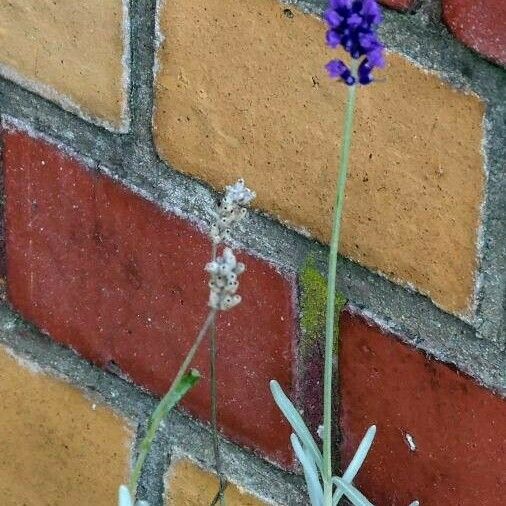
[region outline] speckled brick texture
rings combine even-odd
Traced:
[[[210,244],[205,234],[185,219],[166,213],[109,178],[94,171],[59,147],[9,127],[3,134],[6,195],[8,296],[15,309],[58,341],[72,347],[84,356],[105,367],[114,364],[137,383],[160,395],[166,391],[205,317],[207,298],[207,280],[203,268],[210,255]],[[243,252],[238,256],[248,267],[241,279],[241,291],[245,300],[238,308],[220,316],[218,325],[220,412],[220,424],[227,436],[285,466],[291,466],[292,454],[288,447],[289,430],[271,397],[267,382],[276,377],[290,392],[293,373],[293,341],[296,336],[294,288],[292,274],[283,274],[270,264]],[[204,421],[209,418],[208,343],[200,351],[194,363],[203,375],[203,380],[185,400],[184,407]]]
[[[133,431],[127,422],[110,409],[88,398],[79,390],[42,372],[37,367],[13,357],[7,349],[0,345],[0,493],[2,506],[39,505],[64,506],[83,504],[101,506],[110,506],[115,503],[117,487],[128,479],[132,446],[134,438]]]
[[[443,19],[450,29],[459,40],[488,58],[506,66],[506,2],[502,0],[443,0]]]
[[[218,491],[219,485],[217,477],[209,472],[204,470],[190,460],[181,458],[171,464],[166,477],[166,489],[165,506],[201,506],[205,504],[211,504]],[[230,483],[225,490],[225,500],[227,505],[232,506],[261,506],[267,504],[250,494],[242,488]]]
[[[127,11],[126,0],[89,0],[82,2],[75,0],[11,0],[0,2],[0,75],[11,79],[72,111],[114,130],[126,130],[128,126],[127,93],[129,74],[128,62],[129,56],[129,29],[127,19],[124,15]]]
[[[336,173],[345,93],[344,87],[327,78],[323,65],[337,53],[324,49],[325,28],[321,20],[290,7],[290,16],[276,0],[254,0],[245,4],[230,0],[176,0],[164,3],[160,13],[160,29],[165,38],[159,49],[155,96],[154,133],[159,154],[178,170],[202,179],[219,188],[235,177],[244,176],[258,193],[257,206],[324,241],[328,241]],[[482,153],[484,104],[476,97],[455,90],[438,78],[392,52],[386,69],[375,86],[360,88],[344,214],[342,254],[400,283],[415,287],[449,312],[468,315],[473,313],[481,206],[483,201],[485,178]]]
[[[379,0],[379,3],[389,8],[390,8],[402,11],[407,11],[412,8],[419,4],[422,0]]]
[[[476,384],[473,379],[401,342],[395,336],[384,333],[360,316],[345,312],[341,321],[341,341],[340,356],[342,454],[344,466],[349,461],[366,430],[371,424],[376,424],[378,430],[375,442],[356,482],[376,506],[403,506],[416,499],[423,505],[447,505],[472,506],[483,503],[489,506],[501,506],[504,502],[506,454],[506,401]]]

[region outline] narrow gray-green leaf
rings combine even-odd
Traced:
[[[322,470],[322,455],[312,436],[299,413],[285,394],[277,381],[273,380],[270,383],[271,391],[275,401],[280,409],[283,413],[304,446],[306,448],[312,453],[314,461],[320,470]]]
[[[323,506],[323,490],[318,477],[318,472],[311,453],[307,449],[305,452],[298,438],[295,434],[291,434],[291,442],[297,457],[302,465],[305,477],[309,495],[312,506]]]
[[[346,481],[341,478],[337,477],[333,477],[332,479],[335,484],[339,487],[343,489],[346,496],[350,500],[354,506],[374,506],[361,492],[352,485]]]
[[[360,469],[365,459],[374,440],[376,432],[376,426],[374,425],[368,429],[359,446],[353,458],[342,477],[343,480],[351,483]],[[334,492],[333,501],[333,506],[337,506],[341,498],[344,494],[344,492],[340,487]]]
[[[360,444],[352,460],[343,475],[343,479],[351,483],[360,469],[365,459],[374,440],[376,433],[376,426],[372,425],[367,431]]]
[[[124,485],[120,485],[118,492],[118,505],[121,506],[133,506],[133,502],[128,488]]]

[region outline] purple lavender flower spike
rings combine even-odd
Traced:
[[[373,81],[372,73],[375,68],[381,68],[385,66],[384,53],[384,47],[377,36],[377,29],[382,20],[382,14],[376,0],[329,0],[329,6],[324,14],[324,18],[329,28],[326,34],[327,45],[332,48],[343,47],[354,60],[361,60],[358,66],[357,75],[355,77],[342,60],[331,60],[326,67],[331,77],[338,78],[350,86],[356,84],[357,80],[360,84],[365,85]]]

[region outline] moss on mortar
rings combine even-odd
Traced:
[[[327,290],[327,280],[317,269],[314,257],[309,256],[302,267],[299,272],[299,284],[301,288],[301,318],[300,318],[302,330],[302,351],[305,352],[311,345],[324,336],[325,332],[325,321]],[[337,291],[335,305],[336,312],[335,323],[335,330],[334,334],[336,341],[338,338],[339,315],[347,301],[342,293]]]

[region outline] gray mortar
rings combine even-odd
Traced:
[[[43,371],[66,381],[83,390],[86,396],[109,406],[135,427],[145,428],[149,416],[155,408],[156,401],[150,395],[117,376],[97,368],[78,356],[71,350],[58,345],[22,320],[3,304],[0,308],[0,343],[12,351],[15,355],[36,365]],[[139,490],[143,498],[148,499],[152,506],[162,506],[163,477],[171,455],[188,455],[205,468],[212,469],[213,459],[210,430],[181,412],[175,411],[160,430],[142,476]],[[307,503],[302,480],[299,476],[285,472],[266,462],[252,453],[223,439],[221,444],[225,473],[228,479],[243,486],[273,504],[302,505]]]
[[[503,171],[505,127],[505,108],[502,102],[506,84],[506,74],[503,69],[484,60],[457,42],[437,20],[438,2],[429,2],[413,14],[400,14],[386,9],[382,35],[388,47],[406,55],[414,62],[437,73],[456,88],[477,93],[487,103],[485,147],[488,177],[488,189],[484,215],[482,255],[476,317],[470,322],[466,322],[439,309],[426,297],[395,284],[347,259],[342,259],[339,271],[339,286],[356,308],[360,308],[377,323],[398,334],[404,340],[439,359],[453,364],[493,390],[506,394],[504,307],[505,276],[501,268],[506,262],[504,223],[505,200]],[[158,157],[152,138],[152,128],[155,7],[155,0],[131,1],[132,58],[131,131],[127,134],[114,134],[84,121],[54,104],[6,80],[0,79],[0,113],[22,120],[35,129],[68,145],[82,155],[95,159],[103,170],[142,196],[156,203],[165,210],[184,216],[204,228],[211,222],[210,211],[218,194],[207,185],[175,171]],[[277,265],[282,270],[298,270],[309,252],[315,255],[323,273],[327,248],[283,226],[275,220],[260,213],[253,213],[237,236],[237,244]],[[307,12],[319,14],[326,1],[292,1]]]
[[[346,259],[341,259],[338,278],[339,288],[352,301],[352,307],[415,346],[441,360],[454,364],[486,386],[504,395],[506,391],[504,304],[506,254],[504,220],[506,210],[503,161],[506,132],[504,97],[506,90],[506,73],[459,44],[439,21],[439,0],[420,3],[416,14],[401,14],[388,10],[381,34],[388,47],[407,56],[415,63],[434,72],[458,89],[477,93],[487,104],[485,149],[488,177],[488,189],[484,215],[479,288],[476,317],[469,323],[440,310],[426,297],[401,287]],[[130,4],[131,20],[131,131],[126,134],[115,134],[89,123],[9,81],[0,78],[0,114],[12,116],[98,163],[100,169],[166,210],[187,217],[204,229],[211,221],[210,210],[218,195],[208,185],[176,172],[158,157],[152,139],[153,77],[155,41],[155,0],[132,0]],[[98,369],[41,335],[4,306],[0,306],[0,340],[18,354],[94,394],[143,430],[156,402],[151,396],[117,377]],[[205,467],[213,466],[208,429],[176,411],[158,436],[141,481],[139,492],[155,506],[162,505],[163,477],[171,456],[189,455]],[[321,271],[325,272],[327,248],[285,227],[272,218],[260,213],[252,213],[237,237],[237,244],[287,271],[297,271],[309,253],[314,254]],[[222,440],[225,470],[228,478],[275,502],[294,505],[307,503],[300,478],[283,472],[247,451]],[[324,0],[294,1],[290,2],[318,16],[326,4]]]

